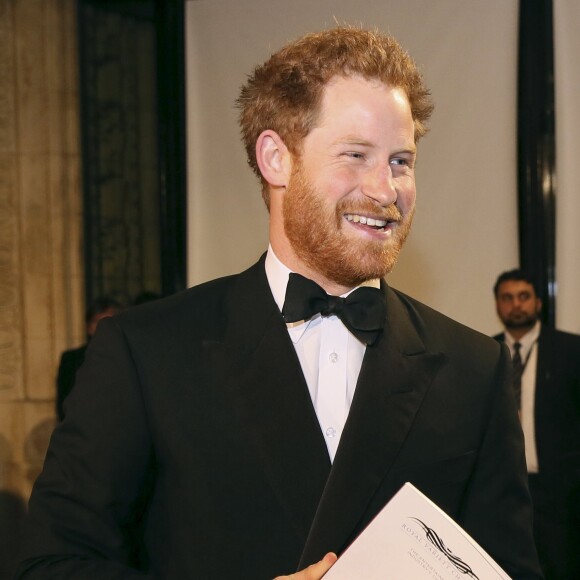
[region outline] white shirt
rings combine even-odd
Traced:
[[[349,332],[337,316],[324,317],[317,315],[309,320],[287,324],[289,335],[296,350],[320,427],[325,439],[331,462],[333,462],[348,415],[353,398],[365,351],[366,346]],[[267,277],[272,293],[281,312],[283,307],[290,270],[278,259],[270,245],[266,258],[265,267]],[[378,279],[366,283],[375,287],[381,287]]]
[[[522,361],[525,365],[521,383],[521,404],[520,417],[524,434],[527,469],[528,473],[538,473],[539,469],[535,435],[535,398],[537,359],[537,344],[541,328],[541,324],[538,320],[531,330],[518,340],[514,339],[506,329],[505,336],[505,341],[509,348],[512,356],[514,356],[514,345],[516,341],[521,344],[520,353]]]

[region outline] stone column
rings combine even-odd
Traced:
[[[75,0],[0,0],[0,492],[15,494],[26,501],[33,482],[41,467],[47,443],[55,421],[54,404],[56,372],[61,351],[83,343],[82,216],[80,174],[79,113]]]

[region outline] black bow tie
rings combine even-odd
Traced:
[[[315,282],[295,273],[290,273],[282,314],[286,323],[307,320],[319,312],[322,316],[336,315],[351,332],[360,340],[368,345],[374,344],[384,326],[386,314],[386,306],[383,292],[377,288],[361,287],[351,293],[345,298],[329,295]]]

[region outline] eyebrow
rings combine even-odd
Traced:
[[[334,144],[338,145],[341,144],[346,144],[366,146],[373,146],[371,142],[367,140],[354,136],[347,136],[337,140]]]

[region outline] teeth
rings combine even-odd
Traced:
[[[363,216],[356,214],[346,214],[345,216],[347,220],[352,222],[364,224],[374,227],[378,227],[381,228],[387,226],[387,221]]]

